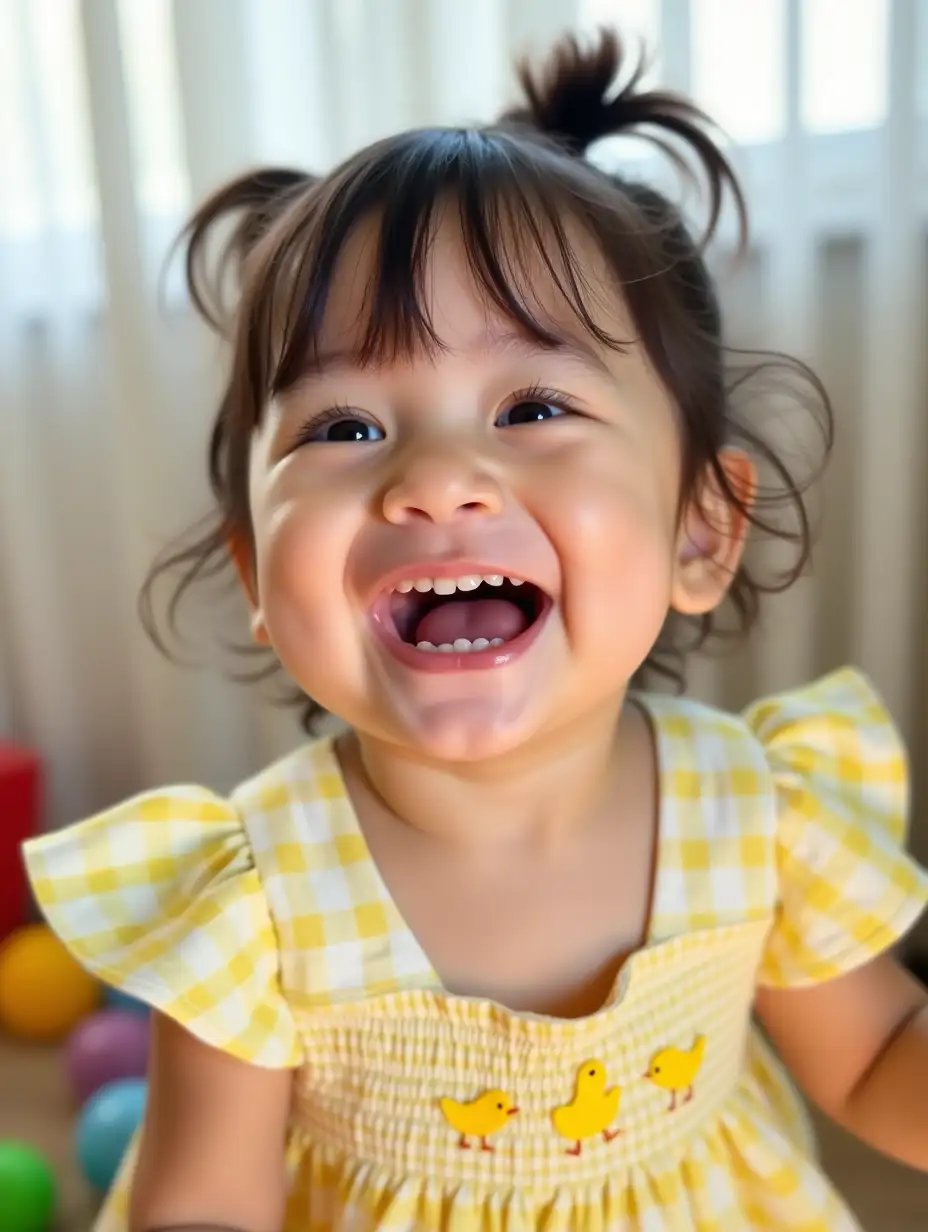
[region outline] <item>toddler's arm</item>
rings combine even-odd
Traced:
[[[806,988],[782,990],[761,987],[756,1002],[757,1013],[790,1070],[809,1097],[839,1124],[877,1149],[915,1167],[928,1171],[928,992],[887,955],[837,979]]]
[[[132,1193],[130,1232],[168,1232],[277,1232],[282,1226],[286,1193],[285,1143],[293,1077],[292,1070],[271,1070],[249,1065],[207,1046],[169,1019],[153,1014],[153,1043],[149,1083],[149,1099]]]

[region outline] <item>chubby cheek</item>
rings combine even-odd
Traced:
[[[658,636],[670,606],[675,544],[676,492],[673,475],[663,475],[662,469],[618,464],[612,469],[597,464],[573,470],[573,479],[551,487],[551,497],[544,520],[562,562],[564,592],[562,605],[567,636],[574,653],[584,658],[588,653],[627,680],[648,655]]]
[[[345,682],[360,674],[355,618],[346,600],[344,571],[351,544],[357,532],[357,511],[305,494],[283,500],[255,517],[258,590],[265,624],[271,644],[286,670],[306,692],[330,709],[335,680]]]

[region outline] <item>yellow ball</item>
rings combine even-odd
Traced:
[[[102,987],[77,962],[47,926],[39,924],[23,927],[12,934],[0,948],[0,1027],[19,1037],[36,1042],[51,1042],[63,1039],[75,1025],[94,1011],[102,1001]]]

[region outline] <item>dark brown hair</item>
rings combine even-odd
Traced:
[[[604,345],[621,349],[631,342],[604,331],[590,311],[594,292],[575,238],[592,239],[623,295],[639,341],[678,409],[683,450],[680,510],[709,481],[762,532],[794,546],[794,560],[779,576],[763,578],[748,560],[737,569],[728,595],[734,633],[745,633],[756,622],[761,594],[785,589],[799,576],[810,554],[811,528],[803,497],[807,485],[758,429],[762,401],[744,399],[748,379],[777,367],[789,377],[794,397],[812,412],[821,434],[822,460],[831,447],[832,415],[822,385],[804,365],[782,356],[746,357],[724,346],[718,298],[703,256],[727,196],[735,208],[742,238],[746,233],[744,201],[732,167],[709,135],[709,120],[689,102],[670,92],[641,89],[642,64],[628,68],[620,39],[606,31],[589,50],[570,37],[559,44],[538,73],[524,64],[519,72],[525,102],[486,127],[418,129],[376,142],[323,178],[283,169],[255,170],[221,189],[198,210],[185,230],[187,282],[196,309],[232,347],[231,369],[210,438],[209,477],[217,511],[190,539],[157,559],[141,594],[142,621],[163,650],[153,607],[153,586],[162,575],[180,571],[168,608],[169,627],[175,629],[179,601],[196,581],[215,576],[229,565],[229,540],[252,537],[247,482],[250,441],[270,399],[293,386],[314,356],[338,259],[361,220],[377,224],[380,240],[356,356],[361,364],[442,346],[422,304],[430,244],[443,211],[455,206],[469,269],[489,302],[543,347],[559,342],[530,288],[539,261],[583,328]],[[704,236],[694,240],[676,207],[651,186],[602,171],[583,155],[601,137],[642,131],[707,188],[708,222]],[[671,615],[646,665],[682,682],[683,655],[723,630],[716,612],[688,621]],[[767,478],[752,504],[731,484],[720,458],[729,444],[748,449]],[[303,716],[307,729],[323,712],[310,700]],[[210,252],[216,232],[228,230],[219,256]]]

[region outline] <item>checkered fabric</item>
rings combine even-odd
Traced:
[[[905,841],[909,811],[907,767],[904,750],[881,703],[859,673],[842,672],[788,698],[759,702],[747,713],[747,720],[766,750],[775,781],[779,822],[776,835],[779,896],[777,922],[768,943],[759,980],[773,987],[805,985],[837,977],[894,945],[911,927],[925,905],[925,872],[899,854]]]
[[[209,1043],[256,1064],[275,1067],[296,1066],[302,1054],[292,1014],[279,987],[277,943],[267,903],[240,818],[229,803],[201,789],[181,787],[137,797],[79,825],[25,844],[24,853],[33,891],[49,923],[88,970],[179,1021]]]
[[[49,922],[91,970],[177,1019],[202,1039],[256,1064],[297,1069],[290,1153],[294,1171],[285,1232],[390,1229],[575,1232],[763,1229],[850,1230],[857,1225],[818,1169],[801,1104],[749,1019],[755,984],[800,985],[844,972],[885,950],[912,924],[928,900],[928,878],[903,853],[906,801],[904,754],[889,721],[863,677],[847,670],[805,689],[757,705],[739,719],[675,698],[641,697],[658,742],[660,794],[657,872],[649,943],[626,963],[603,1009],[585,1020],[553,1020],[447,994],[388,893],[363,839],[329,741],[300,750],[222,800],[196,787],[152,793],[26,848],[29,874]],[[579,1155],[559,1132],[552,1112],[575,1105],[576,1082],[589,1065],[621,1092],[612,1120],[593,1099],[572,1129],[585,1133]],[[99,1232],[124,1232],[131,1159],[100,1217]],[[518,1105],[517,1115],[493,1119],[497,1103]],[[493,1090],[501,1094],[474,1109],[467,1106]]]

